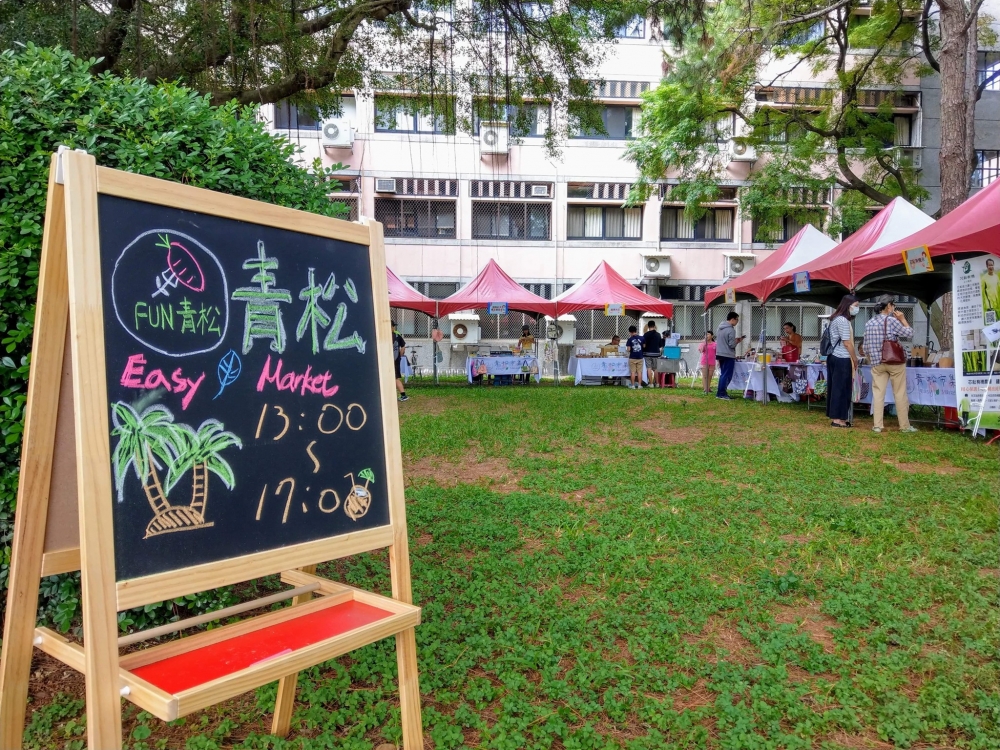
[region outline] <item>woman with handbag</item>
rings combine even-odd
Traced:
[[[829,344],[833,349],[827,357],[827,415],[831,420],[831,427],[844,428],[852,426],[848,421],[852,399],[852,388],[854,372],[858,365],[858,357],[854,342],[853,320],[860,308],[856,297],[849,294],[844,296],[829,322]]]
[[[881,295],[876,304],[875,315],[865,326],[863,347],[871,364],[873,397],[872,402],[874,423],[873,432],[883,433],[884,405],[887,382],[891,381],[900,431],[906,433],[918,432],[910,424],[908,418],[909,405],[907,392],[906,355],[898,339],[912,337],[913,329],[909,326],[903,313],[896,309],[891,295]]]

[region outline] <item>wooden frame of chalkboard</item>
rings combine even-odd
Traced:
[[[0,747],[20,746],[33,646],[85,674],[89,747],[121,748],[121,696],[168,721],[280,678],[272,732],[288,733],[298,671],[391,635],[396,637],[403,743],[408,750],[423,747],[414,628],[421,616],[412,599],[382,228],[377,222],[351,223],[97,166],[91,155],[61,149],[51,164],[0,677]],[[293,606],[119,656],[118,611],[274,574],[295,587]],[[35,623],[41,577],[80,569],[84,644],[75,643]],[[391,598],[316,576],[317,564],[387,547]],[[299,320],[292,334],[284,327],[285,316]],[[294,296],[291,277],[305,286]]]

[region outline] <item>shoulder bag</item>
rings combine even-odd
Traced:
[[[893,365],[904,364],[906,361],[906,355],[900,343],[896,340],[889,340],[887,331],[888,321],[888,315],[884,323],[884,338],[881,351],[881,360],[882,364]]]

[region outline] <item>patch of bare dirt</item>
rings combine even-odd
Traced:
[[[822,741],[833,743],[847,750],[875,750],[890,749],[896,746],[882,741],[877,738],[874,733],[869,730],[860,734],[848,733],[843,731],[830,734],[823,738]],[[816,745],[819,746],[823,743],[818,740]]]
[[[763,663],[756,649],[743,635],[739,633],[735,625],[721,616],[715,615],[711,616],[700,634],[690,634],[684,637],[685,642],[700,646],[706,644],[711,648],[712,652],[703,654],[704,658],[715,664],[719,659],[746,666],[751,666]]]
[[[811,536],[807,535],[785,534],[778,537],[781,541],[792,543],[803,544],[811,541]]]
[[[582,489],[574,491],[560,493],[560,497],[565,501],[589,505],[594,502],[597,489],[593,484]]]
[[[679,712],[696,709],[714,704],[717,698],[717,694],[707,688],[705,678],[700,678],[691,688],[677,688],[672,694],[674,709]]]
[[[932,465],[916,462],[903,462],[888,458],[883,458],[882,462],[886,465],[891,466],[904,473],[930,474],[945,475],[953,475],[962,471],[962,469],[953,465],[937,463]]]
[[[433,536],[428,533],[424,533],[417,537],[414,541],[414,546],[418,547],[422,547],[430,545],[433,541]]]
[[[1000,568],[983,568],[978,570],[979,576],[989,577],[1000,578]]]
[[[818,603],[807,606],[779,606],[774,620],[779,623],[796,625],[812,639],[820,645],[825,653],[830,654],[835,653],[835,645],[831,629],[839,626],[836,620],[820,612]]]
[[[434,457],[428,457],[414,461],[404,461],[404,475],[407,485],[430,482],[444,487],[454,487],[460,484],[480,485],[501,493],[516,492],[519,488],[518,483],[520,474],[511,469],[507,460],[501,457],[482,457],[475,454],[470,454],[462,460],[455,461]]]

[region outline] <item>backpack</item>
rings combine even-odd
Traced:
[[[825,330],[824,330],[820,340],[820,352],[821,356],[826,357],[832,355],[835,345],[831,340],[830,330],[832,325],[828,325]]]

